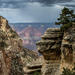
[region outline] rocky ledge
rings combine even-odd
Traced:
[[[74,67],[75,59],[75,23],[73,23],[72,27],[66,30],[65,32],[60,32],[62,31],[58,28],[48,28],[47,30],[42,37],[42,40],[38,41],[36,45],[37,45],[37,48],[39,52],[43,55],[44,59],[44,64],[42,65],[41,74],[44,75],[61,75],[61,74],[63,70],[63,68],[67,68],[72,69],[73,65]]]

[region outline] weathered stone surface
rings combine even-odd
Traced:
[[[71,28],[67,29],[64,33],[61,47],[62,55],[62,59],[63,63],[68,64],[69,64],[69,67],[71,64],[72,66],[75,61],[74,59],[75,55],[74,56],[75,50],[74,46],[75,42],[75,24],[73,24]],[[65,65],[64,66],[65,68]]]
[[[38,42],[37,43],[37,48],[40,53],[44,56],[45,62],[42,67],[42,75],[57,75],[58,72],[60,67],[61,57],[61,45],[63,33],[59,30],[61,29],[55,28],[48,28],[44,35],[42,36],[42,40]],[[59,74],[58,73],[58,75],[59,75]]]
[[[37,60],[30,62],[32,63],[27,64],[25,68],[24,66],[24,71],[25,75],[41,75],[41,71],[42,65],[44,62],[44,60],[42,56],[40,56],[40,57],[36,59]]]
[[[55,28],[48,28],[47,30],[42,37],[42,40],[38,42],[37,42],[36,46],[37,44],[37,48],[39,52],[43,55],[45,63],[44,61],[44,65],[43,63],[41,71],[42,73],[42,75],[61,75],[61,74],[63,70],[63,68],[67,68],[72,69],[74,65],[75,61],[75,23],[73,23],[72,27],[66,30],[64,33],[59,30],[61,29]]]
[[[2,51],[0,51],[0,75],[8,75],[8,72],[6,67],[6,63],[5,63]]]
[[[28,75],[32,75],[36,72],[41,72],[41,67],[43,66],[39,64],[37,65],[33,64],[35,65],[29,65],[25,67],[24,68],[24,74]]]
[[[49,62],[49,64],[47,64],[43,65],[42,70],[42,75],[61,75],[59,73],[60,67],[60,63],[58,62],[57,64],[53,62],[54,63]]]
[[[29,49],[23,48],[22,43],[22,41],[16,32],[13,30],[12,29],[9,25],[8,22],[4,17],[0,16],[0,50],[3,54],[3,58],[1,59],[0,57],[1,63],[3,59],[4,60],[3,64],[5,64],[6,68],[8,74],[9,75],[16,75],[14,74],[19,75],[24,75],[23,72],[24,74],[23,70],[23,66],[24,68],[26,64],[36,59],[38,56],[35,52],[31,51],[27,50]],[[5,68],[1,69],[3,70],[4,69],[5,71]],[[3,75],[7,75],[7,74],[3,74]]]
[[[52,36],[49,36],[49,38],[47,36],[46,38],[48,39],[43,39],[45,38],[45,36],[43,36],[42,40],[38,42],[37,43],[37,47],[38,51],[44,55],[45,55],[45,58],[47,54],[49,59],[49,54],[51,58],[52,55],[53,56],[57,55],[58,57],[58,53],[60,56],[61,52],[61,49],[60,51],[61,45],[61,44],[63,33],[61,33],[60,29],[54,28],[56,29],[52,28],[54,29],[50,28],[51,29],[48,28],[47,32],[51,32],[53,33]],[[43,35],[51,35],[51,33],[50,34],[48,33],[49,34],[46,33]],[[55,35],[58,35],[59,33],[58,39],[55,39],[57,36]],[[52,37],[53,35],[54,39],[51,39],[50,37]],[[59,34],[60,32],[61,34]],[[61,35],[61,37],[59,36]]]

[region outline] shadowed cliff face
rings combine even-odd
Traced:
[[[0,17],[0,56],[1,54],[0,59],[0,63],[3,63],[1,64],[0,65],[1,66],[3,67],[1,69],[3,70],[1,70],[3,74],[2,75],[16,75],[14,74],[19,75],[23,75],[24,71],[23,73],[23,67],[27,64],[25,63],[29,63],[29,62],[34,60],[38,57],[37,53],[27,50],[29,49],[23,48],[22,43],[22,41],[16,32],[13,30],[12,29],[8,24],[8,21],[4,18],[1,16]],[[5,72],[8,74],[4,74]]]

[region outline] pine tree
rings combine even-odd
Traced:
[[[75,22],[75,17],[74,10],[71,10],[65,7],[64,7],[61,12],[60,16],[57,20],[59,21],[54,23],[57,25],[62,25],[61,28],[62,31],[64,31],[68,28],[72,26],[72,22]]]

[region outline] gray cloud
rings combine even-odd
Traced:
[[[62,4],[61,6],[67,7],[70,8],[68,7],[75,8],[75,5],[73,5],[65,4],[67,5],[63,4],[65,5]]]
[[[32,1],[32,3],[37,2],[42,4],[42,6],[52,6],[53,4],[60,3],[69,2],[74,0],[0,0],[0,8],[23,8],[27,6],[27,3],[31,3]]]
[[[69,2],[73,0],[40,0],[38,1],[47,5],[59,3]]]
[[[26,7],[27,3],[31,1],[32,0],[0,0],[0,8],[21,8]]]
[[[9,2],[5,3],[7,2],[2,2],[4,3],[0,3],[0,8],[21,8],[26,7],[26,4],[25,3],[21,3]]]
[[[14,1],[10,0],[0,0],[0,15],[1,15],[8,19],[10,23],[11,22],[54,22],[58,16],[61,10],[64,6],[71,7],[74,9],[75,9],[74,6],[75,8],[75,0],[12,0]]]
[[[72,0],[74,1],[63,3],[60,4],[60,5],[68,7],[70,7],[74,8],[75,6],[75,0]]]
[[[75,0],[39,0],[39,2],[43,4],[45,6],[50,6],[56,4],[63,6],[70,7],[75,7]]]
[[[75,5],[66,5],[64,6],[71,7],[75,7]]]

